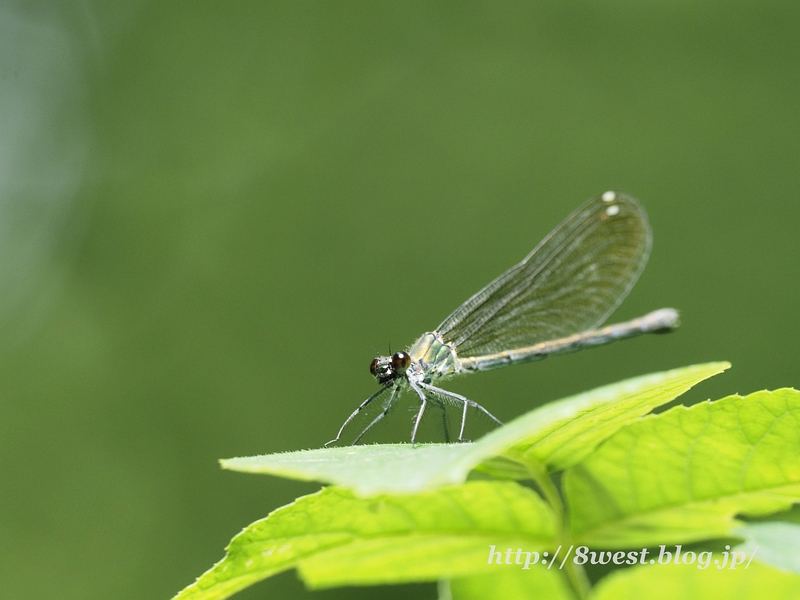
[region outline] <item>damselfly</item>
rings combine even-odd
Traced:
[[[378,422],[388,414],[402,392],[409,389],[418,396],[421,404],[414,420],[410,442],[415,442],[419,425],[429,404],[444,411],[444,403],[457,405],[461,411],[461,424],[458,441],[463,441],[467,409],[472,406],[501,426],[500,421],[479,404],[459,394],[437,387],[433,383],[456,375],[544,359],[550,355],[572,351],[642,334],[667,332],[678,326],[678,312],[670,307],[657,310],[639,318],[597,329],[621,302],[635,283],[648,259],[652,236],[645,211],[636,199],[623,193],[608,191],[581,206],[553,231],[520,263],[508,270],[471,297],[433,331],[423,334],[408,350],[374,358],[369,369],[382,388],[363,402],[347,419],[329,445],[338,441],[347,425],[366,407],[388,393],[381,411],[354,440],[354,445]]]

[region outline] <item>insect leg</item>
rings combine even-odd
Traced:
[[[420,382],[418,385],[424,389],[433,393],[452,398],[463,403],[463,407],[462,422],[458,441],[463,441],[463,435],[465,426],[467,406],[471,406],[480,410],[498,424],[502,426],[503,424],[500,420],[495,417],[487,410],[477,403],[461,395],[427,384]]]
[[[433,408],[434,407],[440,411],[442,421],[441,426],[443,430],[443,436],[445,440],[445,443],[451,443],[451,440],[449,432],[447,413],[445,405],[440,399],[433,395],[428,395],[427,398]]]
[[[399,393],[400,388],[395,386],[384,409],[359,435],[352,443],[351,445],[356,445],[367,432],[370,429],[379,421],[386,416],[393,405]]]
[[[375,399],[381,395],[389,389],[392,385],[387,385],[368,398],[349,416],[341,427],[336,437],[323,445],[327,447],[339,440],[344,429],[356,415]]]
[[[446,410],[444,405],[438,402],[439,408],[440,406],[442,421],[442,425],[444,433],[445,443],[450,443],[451,441],[448,425],[447,415]]]
[[[417,416],[415,422],[412,432],[411,441],[413,447],[415,443],[415,440],[419,424],[424,413],[427,403],[427,399],[425,395],[421,389],[416,384],[409,380],[409,384],[412,389],[419,395],[421,402],[421,406]]]

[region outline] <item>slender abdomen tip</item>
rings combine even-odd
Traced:
[[[662,308],[647,315],[646,319],[648,326],[648,330],[654,333],[668,333],[679,327],[680,323],[680,316],[678,310],[671,308]]]

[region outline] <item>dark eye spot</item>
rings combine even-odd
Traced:
[[[392,370],[399,374],[403,374],[407,369],[410,364],[410,359],[409,355],[404,352],[400,351],[395,353],[392,357]]]
[[[373,376],[377,376],[377,375],[378,358],[374,358],[370,365],[370,371]]]

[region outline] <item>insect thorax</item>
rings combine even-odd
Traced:
[[[435,379],[456,373],[457,358],[455,350],[450,344],[445,343],[437,332],[430,332],[422,335],[412,346],[408,351],[413,365],[419,363],[426,375]]]

